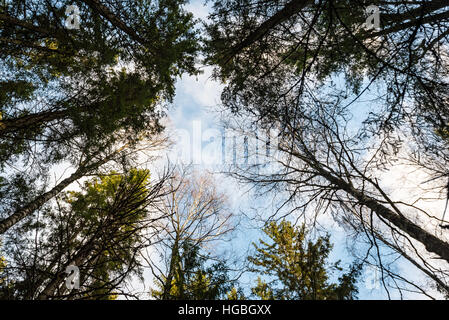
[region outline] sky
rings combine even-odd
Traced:
[[[220,96],[223,85],[213,80],[211,76],[212,68],[199,65],[203,73],[197,76],[183,76],[176,84],[176,96],[168,114],[171,129],[178,133],[178,139],[170,155],[173,160],[179,157],[192,160],[195,164],[195,169],[209,171],[215,174],[217,184],[230,198],[231,206],[235,212],[250,215],[256,211],[265,211],[261,214],[269,214],[275,211],[277,203],[273,201],[272,196],[267,194],[265,198],[252,197],[251,186],[240,185],[231,178],[218,173],[220,166],[216,167],[207,164],[211,159],[210,155],[217,157],[211,160],[219,163],[221,150],[222,136],[221,125],[215,112],[220,104]],[[347,250],[347,243],[349,239],[343,229],[336,224],[329,216],[320,217],[320,223],[330,231],[334,249],[331,254],[330,261],[342,260],[344,266],[351,263],[352,259]],[[248,219],[239,222],[239,228],[233,235],[230,247],[236,256],[243,256],[248,249],[251,241],[257,241],[262,235],[260,227]],[[387,297],[378,280],[377,272],[373,269],[366,269],[359,282],[359,299],[383,299]],[[397,185],[397,181],[401,179],[408,183],[421,176],[423,172],[410,172],[404,167],[393,172],[383,173],[382,181],[386,187]],[[203,4],[203,0],[193,0],[185,8],[190,11],[198,18],[205,20],[208,14],[209,8]],[[406,262],[401,261],[395,264],[400,273],[409,275],[417,281],[425,281],[424,277]],[[414,194],[410,190],[398,188],[395,197],[401,199]],[[250,275],[246,275],[241,279],[243,286],[251,286],[256,277]],[[441,203],[431,203],[429,208],[441,208]],[[392,292],[392,298],[396,300],[400,297],[397,293]],[[243,140],[238,137],[237,145],[243,144]],[[405,298],[418,297],[411,293]],[[364,116],[355,114],[355,119]],[[366,108],[361,110],[363,114],[367,112]]]
[[[228,196],[230,208],[239,219],[235,221],[238,226],[228,241],[220,244],[218,251],[241,260],[245,259],[252,242],[256,242],[264,236],[260,228],[261,224],[249,218],[257,215],[268,216],[275,212],[279,203],[272,193],[256,197],[250,185],[243,185],[221,173],[223,136],[222,125],[216,112],[219,108],[221,91],[225,86],[212,78],[212,67],[199,64],[202,73],[196,76],[183,75],[176,83],[176,95],[168,113],[167,129],[170,137],[174,132],[178,138],[170,151],[160,155],[162,160],[168,158],[174,162],[183,159],[186,163],[193,162],[196,170],[212,173],[218,188]],[[428,177],[425,171],[417,171],[403,163],[397,163],[392,171],[379,172],[378,178],[384,188],[391,191],[390,195],[393,199],[408,202],[419,197],[419,205],[430,212],[441,213],[444,206],[443,200],[435,201],[436,196],[426,191],[420,181],[425,181]],[[328,215],[323,215],[318,219],[321,227],[329,231],[334,248],[329,259],[332,263],[341,259],[343,266],[348,266],[354,258],[348,253],[347,245],[351,240],[343,229]],[[359,299],[386,299],[387,297],[379,282],[379,276],[375,270],[366,269],[358,283]],[[204,0],[192,0],[186,6],[186,10],[190,11],[199,19],[206,20],[210,8],[204,4]],[[408,276],[418,282],[425,281],[424,276],[408,263],[400,261],[395,265],[400,274]],[[355,105],[358,111],[352,120],[356,124],[370,111],[367,100]],[[246,273],[239,281],[246,290],[255,284],[256,275]],[[145,274],[145,289],[137,281],[132,283],[136,292],[147,291],[152,281],[148,270]],[[72,173],[74,168],[61,165],[55,172],[55,176],[60,180]],[[244,137],[236,137],[236,144],[240,148],[244,144]],[[226,161],[232,161],[232,154],[226,149]],[[404,298],[423,298],[409,292]],[[392,292],[392,299],[398,299],[400,294]],[[241,149],[236,158],[243,157]],[[435,226],[428,226],[430,230]]]
[[[249,186],[239,185],[233,179],[217,173],[216,168],[209,166],[202,161],[194,159],[195,149],[199,147],[194,145],[198,135],[195,131],[200,131],[204,141],[201,144],[204,158],[205,151],[213,142],[209,142],[209,137],[220,131],[220,125],[215,112],[220,103],[220,94],[224,86],[211,78],[212,67],[200,66],[203,73],[197,76],[183,76],[176,84],[176,96],[168,114],[170,125],[180,136],[173,152],[179,155],[184,154],[187,145],[190,145],[190,160],[196,160],[195,169],[204,170],[215,172],[216,182],[229,196],[233,210],[238,213],[253,214],[255,210],[265,210],[267,215],[275,211],[276,202],[270,204],[271,196],[267,195],[264,202],[262,198],[253,198]],[[261,230],[251,221],[240,221],[238,230],[234,234],[230,245],[237,256],[244,255],[252,241],[256,241],[263,236]],[[322,224],[332,229],[331,240],[335,245],[330,258],[331,261],[341,260],[349,264],[351,260],[346,251],[345,244],[346,237],[343,231],[330,219],[323,219]],[[375,289],[376,285],[369,285],[365,289],[365,280],[361,280],[359,297],[363,299],[370,299],[385,298],[380,289]],[[203,1],[194,0],[187,5],[186,9],[192,12],[197,18],[206,19],[209,8],[203,5]],[[249,274],[243,277],[241,281],[244,286],[251,286],[256,277]],[[368,284],[373,276],[369,271],[366,275]],[[218,136],[214,144],[219,146],[221,140]],[[237,144],[244,143],[240,138]]]
[[[204,140],[208,138],[207,131],[215,130],[219,131],[220,125],[213,110],[220,105],[220,96],[223,86],[211,79],[211,68],[204,68],[204,74],[197,76],[185,76],[177,83],[175,99],[169,113],[170,124],[185,138],[179,138],[178,143],[174,148],[174,153],[183,154],[185,147],[190,145],[190,159],[195,160],[193,155],[195,130],[200,129]],[[215,173],[216,183],[230,198],[233,209],[236,213],[243,213],[251,216],[257,209],[259,214],[269,215],[275,211],[277,202],[270,203],[272,196],[268,194],[264,200],[259,197],[255,198],[250,190],[251,186],[239,184],[231,178],[218,173],[215,167],[209,166],[202,161],[200,163],[196,162],[195,168],[199,170],[207,170]],[[320,219],[321,225],[331,231],[331,240],[334,244],[334,248],[330,257],[330,261],[342,260],[344,266],[351,263],[351,258],[346,249],[346,234],[339,226],[328,217],[324,216]],[[261,224],[254,225],[253,221],[247,220],[240,223],[237,232],[233,234],[232,247],[236,255],[244,255],[253,240],[255,242],[263,236],[261,230],[256,228]],[[367,270],[359,283],[359,299],[384,299],[386,296],[380,287],[374,280],[377,276],[374,270]],[[242,277],[243,286],[251,286],[256,277],[249,274]],[[207,149],[209,143],[203,141],[200,146]],[[242,139],[237,143],[242,143]]]
[[[261,224],[249,219],[255,215],[268,216],[274,213],[280,202],[271,193],[256,198],[250,185],[242,185],[230,177],[221,173],[223,152],[221,147],[231,141],[222,129],[222,124],[216,112],[219,108],[221,92],[224,86],[211,78],[212,68],[199,64],[202,74],[195,76],[184,75],[176,83],[176,95],[172,104],[169,108],[167,125],[168,136],[176,136],[175,143],[167,154],[161,154],[161,160],[165,161],[168,157],[173,163],[182,159],[185,165],[193,161],[195,170],[213,173],[218,188],[228,196],[231,209],[239,219],[235,221],[238,226],[229,241],[221,244],[218,251],[244,261],[252,241],[257,242],[263,235],[260,228]],[[379,178],[385,187],[394,189],[392,196],[396,199],[408,200],[412,197],[417,197],[423,190],[417,181],[425,181],[425,172],[413,171],[404,164],[396,166],[393,171],[379,173]],[[318,219],[321,227],[329,231],[334,248],[329,259],[332,263],[340,259],[343,266],[349,266],[353,259],[347,249],[347,245],[351,240],[343,229],[328,215],[323,215]],[[386,299],[387,297],[379,282],[379,276],[374,269],[366,269],[358,283],[359,299]],[[185,7],[198,18],[206,20],[210,9],[203,4],[203,0],[193,0]],[[417,281],[425,281],[424,276],[408,263],[400,261],[395,265],[402,275],[408,275]],[[152,277],[148,269],[144,274],[145,278],[145,288],[135,280],[131,284],[135,292],[147,291],[152,282]],[[355,106],[357,111],[353,119],[355,124],[370,110],[367,100]],[[244,288],[252,287],[257,276],[245,273],[239,281]],[[241,136],[237,136],[235,142],[237,146],[237,162],[242,155],[241,149],[245,139]],[[422,203],[424,208],[437,211],[444,205],[439,202]],[[225,147],[225,158],[227,164],[233,161],[233,154]],[[410,293],[404,298],[423,298]],[[391,298],[399,299],[398,293],[392,292]],[[68,169],[60,178],[71,173]],[[398,188],[398,181],[402,181],[402,188]]]

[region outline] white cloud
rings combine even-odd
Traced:
[[[185,7],[187,11],[189,11],[193,13],[195,17],[204,20],[206,20],[209,13],[209,9],[207,5],[206,5],[200,0],[201,1],[195,0],[197,1],[192,1],[188,3]]]
[[[177,94],[180,95],[184,94],[190,97],[200,106],[205,107],[203,106],[209,107],[214,106],[220,103],[220,95],[223,88],[223,85],[216,81],[212,80],[212,67],[202,67],[203,73],[197,76],[184,75],[181,79],[177,84]]]

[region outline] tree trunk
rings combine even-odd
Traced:
[[[286,4],[284,8],[279,11],[267,20],[260,25],[257,29],[252,32],[241,42],[231,49],[227,55],[226,53],[224,64],[228,62],[236,55],[244,49],[248,47],[265,35],[269,30],[298,13],[308,5],[314,2],[310,0],[292,0]]]
[[[394,226],[422,244],[423,244],[427,251],[436,254],[449,263],[449,243],[443,241],[437,237],[429,233],[402,215],[400,215],[382,204],[376,199],[366,195],[362,192],[354,188],[352,185],[341,178],[336,176],[322,167],[318,160],[308,151],[306,151],[307,155],[303,155],[293,150],[286,150],[280,146],[280,151],[288,152],[292,155],[305,162],[317,171],[317,174],[324,178],[339,189],[356,199],[360,205],[364,206],[370,209],[380,217],[388,221]],[[307,149],[306,145],[302,143],[303,147]]]
[[[20,130],[28,130],[36,127],[41,124],[52,121],[57,119],[61,119],[67,116],[67,111],[47,111],[49,112],[44,112],[33,114],[28,115],[14,119],[0,120],[0,136],[12,132]]]
[[[55,36],[55,31],[53,30],[48,30],[30,23],[17,19],[16,18],[6,14],[0,13],[0,21],[3,21],[5,24],[10,25],[19,26],[31,31],[32,31],[48,36]]]
[[[331,183],[358,200],[359,204],[372,210],[380,217],[388,221],[396,227],[424,245],[427,251],[431,252],[436,254],[449,263],[449,244],[429,233],[405,217],[398,214],[377,201],[377,199],[367,196],[362,192],[356,189],[351,185],[345,181],[333,175],[320,167],[318,168],[315,166],[319,173]]]
[[[128,26],[113,13],[104,5],[97,0],[84,0],[85,3],[90,6],[93,10],[106,19],[113,25],[127,34],[135,41],[139,42],[142,45],[148,44],[146,40],[139,36],[133,29]]]
[[[42,292],[38,295],[37,300],[46,300],[50,297],[54,296],[55,291],[67,277],[67,273],[66,275],[65,270],[69,265],[81,266],[87,258],[91,252],[95,244],[96,236],[95,238],[95,234],[89,241],[71,261],[67,262],[64,266],[62,271],[57,273],[53,280],[49,282]]]
[[[426,24],[439,22],[444,21],[449,18],[449,10],[438,14],[426,16],[421,19],[418,17],[407,22],[400,24],[396,24],[386,29],[366,35],[364,38],[366,39],[376,37],[387,35],[393,33],[407,29],[411,28],[415,28]]]
[[[179,252],[179,237],[177,234],[173,245],[170,262],[169,271],[164,285],[162,297],[163,300],[167,300],[169,297],[172,285],[173,278],[176,266],[178,262]]]
[[[63,180],[49,191],[44,193],[33,200],[24,206],[19,209],[14,213],[4,220],[0,221],[0,234],[4,234],[7,230],[27,216],[31,214],[52,198],[62,191],[62,190],[73,182],[79,179],[92,170],[96,169],[107,162],[111,159],[113,154],[93,164],[86,166],[82,166],[78,168],[76,172],[71,175],[67,178]]]

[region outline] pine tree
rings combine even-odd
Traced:
[[[85,182],[79,191],[70,191],[59,197],[56,208],[49,207],[43,212],[39,223],[28,227],[28,231],[38,235],[32,241],[25,235],[23,241],[19,242],[17,250],[11,252],[15,268],[13,288],[9,289],[15,299],[115,299],[122,289],[122,285],[133,276],[140,276],[142,271],[139,260],[141,250],[150,245],[151,233],[147,228],[160,218],[156,215],[149,215],[151,206],[155,204],[160,196],[163,182],[150,181],[150,174],[148,170],[134,169],[125,174],[114,172]],[[80,288],[69,290],[66,285],[66,268],[71,265],[78,267],[80,272]]]
[[[226,294],[227,298],[227,300],[245,300],[247,299],[242,291],[242,288],[232,287],[230,291]]]
[[[331,299],[346,300],[355,299],[358,292],[356,284],[360,269],[355,266],[347,273],[341,275],[336,283],[330,283],[329,279],[333,271],[341,271],[340,262],[329,263],[328,259],[332,246],[328,236],[320,237],[314,241],[307,239],[308,233],[304,225],[295,228],[291,223],[284,220],[277,224],[273,221],[262,230],[271,239],[270,243],[260,240],[260,244],[253,244],[256,250],[255,255],[248,258],[252,266],[252,271],[267,276],[271,280],[267,283],[259,276],[256,286],[252,288],[252,293],[260,299],[265,300],[327,300]]]
[[[221,299],[227,296],[232,291],[234,282],[230,280],[227,270],[228,269],[223,261],[213,262],[208,255],[203,253],[198,246],[192,246],[191,243],[186,242],[177,250],[172,250],[172,253],[175,257],[174,261],[176,261],[174,265],[173,276],[168,297],[163,293],[166,286],[167,277],[164,276],[156,278],[155,282],[157,289],[151,290],[151,296],[157,299],[180,300],[212,300]]]
[[[353,250],[360,257],[370,256],[370,263],[381,269],[385,288],[388,282],[400,291],[415,290],[415,281],[397,273],[385,260],[401,258],[409,262],[439,287],[449,293],[446,280],[431,257],[436,256],[449,263],[449,244],[443,236],[445,231],[444,210],[430,209],[422,202],[422,188],[413,199],[406,199],[395,188],[421,188],[414,185],[387,187],[379,178],[379,174],[388,170],[396,171],[397,160],[427,175],[420,183],[430,185],[424,192],[438,193],[440,200],[446,200],[448,194],[442,188],[447,189],[449,96],[448,32],[449,1],[411,1],[285,0],[278,1],[226,0],[215,1],[208,29],[207,57],[209,62],[216,65],[215,76],[225,83],[222,99],[227,125],[234,121],[227,115],[236,114],[255,127],[278,132],[278,153],[267,160],[277,162],[281,170],[271,173],[258,170],[236,169],[235,176],[244,181],[267,190],[287,190],[289,200],[281,206],[290,205],[311,220],[319,214],[327,214],[346,227],[355,239]],[[367,28],[368,8],[379,9],[380,29]],[[374,256],[362,243],[374,245],[378,252]],[[249,125],[239,119],[237,131]],[[431,295],[424,284],[419,289],[425,295]],[[431,224],[438,225],[439,232],[428,229]],[[415,250],[415,242],[419,244],[425,250]],[[391,258],[391,250],[396,251],[397,258]]]
[[[33,199],[23,199],[24,192],[18,192],[29,187],[35,193],[43,194],[52,167],[61,163],[77,165],[83,161],[83,157],[91,158],[112,148],[118,144],[128,144],[129,149],[143,139],[151,137],[163,130],[160,120],[164,115],[163,106],[173,98],[175,79],[183,73],[197,74],[194,61],[198,47],[197,38],[192,14],[183,9],[184,0],[140,1],[34,1],[8,1],[0,14],[0,67],[2,71],[0,81],[0,172],[6,189],[16,189],[7,194],[12,198],[1,198],[1,219],[7,219],[17,208],[11,207],[9,202],[25,203]],[[79,12],[80,28],[68,29],[63,22],[67,20],[66,9],[70,6],[76,6]],[[17,169],[19,176],[11,175]],[[35,209],[24,216],[32,215]]]
[[[6,258],[5,257],[1,255],[2,251],[1,250],[1,243],[0,241],[0,288],[2,288],[4,282],[6,277],[5,274],[5,269],[7,266]]]

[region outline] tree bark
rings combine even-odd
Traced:
[[[109,21],[110,23],[130,36],[133,40],[138,42],[143,45],[148,45],[147,41],[136,33],[133,29],[126,25],[126,23],[121,20],[112,12],[104,5],[97,0],[84,0],[84,2],[92,8],[96,12]]]
[[[41,124],[55,120],[65,118],[67,115],[67,111],[46,111],[48,112],[43,112],[24,116],[14,119],[0,120],[0,136],[15,131],[33,128]]]
[[[427,251],[431,252],[436,254],[449,263],[449,244],[434,236],[415,224],[404,216],[401,216],[392,210],[380,203],[375,199],[366,195],[362,192],[356,189],[347,182],[333,175],[320,167],[315,166],[318,172],[331,183],[358,200],[359,204],[372,210],[379,216],[388,221],[393,225],[413,238],[423,244]]]
[[[0,21],[2,21],[9,25],[19,26],[26,29],[30,31],[32,31],[48,36],[54,36],[55,32],[54,31],[45,29],[40,26],[37,26],[33,24],[23,21],[11,16],[6,14],[0,13]]]
[[[166,301],[169,297],[172,285],[172,282],[176,266],[178,262],[179,258],[179,235],[176,235],[176,236],[172,250],[170,262],[169,270],[163,289],[162,299]]]
[[[414,27],[419,27],[419,26],[435,22],[443,21],[449,18],[449,10],[441,13],[424,17],[421,19],[418,17],[407,22],[401,24],[397,24],[392,26],[391,27],[365,36],[364,39],[387,35],[393,33]]]
[[[24,206],[19,209],[14,213],[8,217],[0,221],[0,234],[4,233],[10,228],[17,223],[32,213],[39,208],[49,200],[55,196],[59,193],[65,188],[73,182],[81,178],[90,171],[95,169],[109,161],[113,157],[111,155],[93,164],[86,166],[82,166],[76,170],[76,172],[71,175],[67,178],[63,180],[49,191],[44,193],[33,200]]]
[[[224,65],[228,62],[236,55],[244,49],[248,47],[265,35],[269,30],[298,13],[308,5],[314,2],[310,0],[292,0],[285,5],[284,8],[279,11],[267,20],[260,25],[257,29],[252,32],[241,42],[232,48],[225,58]]]

